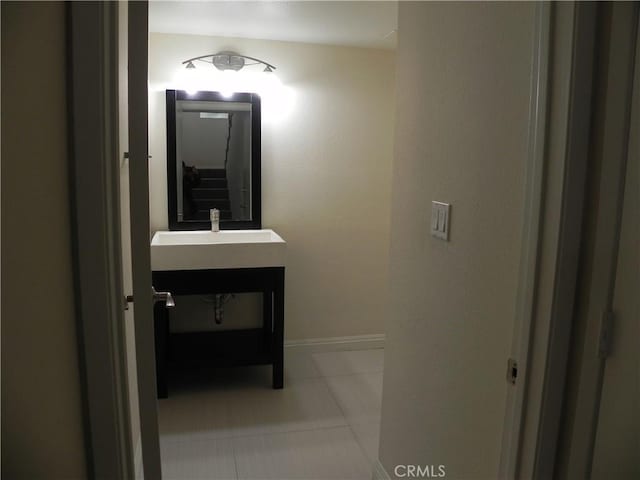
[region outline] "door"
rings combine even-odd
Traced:
[[[122,283],[124,295],[131,295],[133,290],[132,281],[131,257],[129,179],[128,142],[128,84],[127,51],[128,7],[126,3],[119,3],[117,8],[118,22],[118,117],[119,169],[120,227],[122,258]],[[138,379],[136,365],[135,333],[134,328],[134,305],[127,305],[125,312],[124,330],[127,368],[127,381],[129,402],[131,439],[132,450],[131,457],[133,458],[136,478],[140,477],[142,472],[142,461],[138,388]]]
[[[75,270],[77,319],[87,437],[88,475],[92,478],[133,478],[136,448],[143,467],[137,470],[152,480],[161,479],[156,402],[149,239],[147,159],[147,2],[69,2],[69,65],[70,199],[72,215],[72,248]],[[123,311],[124,297],[133,294],[136,299],[136,308]]]
[[[150,256],[148,173],[148,96],[147,92],[148,36],[148,3],[142,2],[118,3],[119,95],[120,184],[123,284],[126,296],[132,293],[135,301],[127,305],[125,330],[128,370],[129,403],[136,475],[149,479],[161,479],[155,372],[155,363]]]
[[[638,224],[640,201],[640,47],[640,34],[637,33],[635,70],[627,164],[619,239],[617,264],[612,306],[613,318],[613,332],[610,355],[605,363],[592,465],[592,479],[620,478],[640,478],[640,370],[640,355],[638,351],[638,340],[640,336],[640,298],[637,293],[640,286],[640,229]]]

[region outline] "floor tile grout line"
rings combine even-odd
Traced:
[[[321,375],[340,410],[347,421],[352,434],[365,458],[373,465],[374,460],[370,459],[361,440],[354,430],[354,424],[349,421],[339,400],[327,380],[328,378],[342,377],[357,376],[365,374],[374,374],[378,373],[384,375],[384,368],[375,371],[359,372],[344,374],[325,375],[321,370],[315,358],[313,358],[313,354],[311,354],[313,360],[316,365],[316,369],[320,371]]]
[[[320,374],[324,378],[328,377],[341,376],[349,376],[362,374],[373,373],[384,373],[384,360],[382,360],[383,364],[380,369],[376,368],[376,369],[362,371],[360,372],[354,372],[335,374],[336,373],[329,375],[325,374],[317,359],[313,357],[317,354],[311,353],[310,356],[314,364],[316,369]],[[333,353],[331,352],[322,352],[325,353]]]
[[[345,412],[338,399],[327,381],[328,378],[332,378],[337,376],[332,376],[328,377],[321,377],[322,381],[321,383],[325,386],[331,397],[334,401],[340,412],[342,423],[334,425],[317,427],[297,428],[288,428],[283,430],[236,434],[233,433],[207,436],[197,440],[185,440],[164,438],[163,441],[168,442],[201,441],[219,440],[233,438],[239,438],[282,433],[289,433],[316,430],[320,430],[330,428],[350,427],[354,425],[359,425],[372,422],[351,422]],[[339,375],[336,377],[354,376],[359,374],[351,375]],[[236,427],[229,427],[228,430],[232,430]],[[160,437],[167,436],[161,434]]]
[[[353,373],[337,374],[327,375],[323,375],[317,378],[321,378],[326,379],[324,378],[342,377],[355,376],[373,374],[381,374],[385,373],[381,370],[379,371],[375,370],[377,371],[370,371]]]
[[[339,405],[337,405],[340,410],[340,413],[344,423],[333,425],[303,428],[294,428],[282,430],[257,432],[241,434],[240,435],[228,434],[206,436],[194,439],[175,439],[163,438],[162,434],[160,435],[161,441],[169,443],[197,442],[219,440],[226,440],[238,438],[254,437],[264,435],[291,433],[340,428],[349,427],[349,423],[343,413]]]
[[[282,430],[266,431],[250,433],[245,433],[237,435],[232,434],[204,435],[197,438],[184,438],[180,439],[172,438],[167,438],[168,434],[160,434],[160,441],[167,443],[201,442],[223,440],[228,440],[238,438],[254,437],[264,435],[270,435],[302,432],[360,426],[380,423],[379,419],[375,421],[367,422],[350,422],[345,416],[338,402],[336,402],[344,422],[339,424],[331,425],[301,428],[289,428]]]
[[[232,440],[231,443],[231,447],[233,456],[235,475],[235,480],[239,480],[239,475],[237,459],[236,453],[235,444]]]
[[[289,378],[289,380],[298,381],[305,381],[323,379],[335,377],[342,377],[363,375],[370,374],[382,374],[384,373],[383,369],[378,369],[374,370],[370,370],[357,372],[334,374],[327,375],[327,374],[320,373],[316,376],[302,376],[294,378]],[[237,392],[232,385],[228,385],[223,387],[219,393]],[[206,391],[205,394],[210,394],[210,391]],[[253,386],[251,385],[248,387],[253,388]],[[200,393],[199,391],[194,393]]]
[[[237,460],[236,449],[235,441],[234,443],[233,438],[231,438],[231,446],[233,454],[235,472],[235,476],[236,480],[239,480],[238,464]]]
[[[300,428],[288,428],[283,430],[267,431],[251,433],[237,434],[226,434],[206,436],[196,439],[174,439],[166,438],[167,434],[160,436],[161,441],[169,443],[179,443],[187,441],[201,441],[224,440],[228,439],[252,437],[261,435],[265,435],[285,433],[290,433],[337,428],[349,427],[349,422],[344,415],[339,405],[337,405],[340,410],[340,414],[342,418],[343,422],[335,425],[312,427]]]
[[[322,377],[331,395],[342,414],[343,418],[347,419],[347,424],[352,436],[356,443],[361,453],[367,461],[368,463],[373,464],[369,458],[352,426],[348,421],[344,410],[335,394],[332,390],[325,377]]]
[[[198,443],[203,443],[215,441],[232,441],[236,439],[243,439],[260,437],[264,436],[281,435],[285,434],[309,432],[330,430],[349,429],[353,434],[353,431],[348,423],[343,425],[337,425],[320,427],[307,429],[266,432],[245,435],[234,437],[216,437],[192,439],[176,440],[164,440],[164,442],[169,444]],[[235,456],[235,447],[234,449],[234,458]]]

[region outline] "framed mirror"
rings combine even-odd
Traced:
[[[168,214],[170,230],[206,230],[211,228],[210,209],[217,208],[220,212],[220,229],[261,229],[261,173],[260,169],[261,131],[260,98],[256,93],[236,93],[228,98],[217,92],[198,92],[190,95],[186,91],[166,90]]]

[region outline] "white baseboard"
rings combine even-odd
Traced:
[[[385,338],[385,334],[373,334],[369,335],[348,336],[340,337],[335,337],[284,341],[284,348],[299,348],[314,352],[349,350],[358,350],[384,348]]]
[[[135,479],[143,479],[142,451],[141,441],[141,437],[139,434],[136,443],[135,441],[134,453],[134,457]]]
[[[372,480],[391,480],[391,478],[388,474],[386,470],[379,460],[376,460],[372,472]]]

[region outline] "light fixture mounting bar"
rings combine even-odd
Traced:
[[[263,64],[269,71],[276,70],[275,66],[263,60],[253,57],[240,54],[233,52],[219,52],[212,54],[208,54],[191,58],[182,62],[183,65],[188,65],[195,61],[201,61],[212,64],[222,70],[228,69],[239,70],[250,65]],[[217,58],[224,57],[228,57],[227,63],[221,65],[214,60]],[[242,61],[244,62],[233,65],[231,59],[233,57],[244,60]],[[256,62],[252,64],[245,64],[244,59]]]

